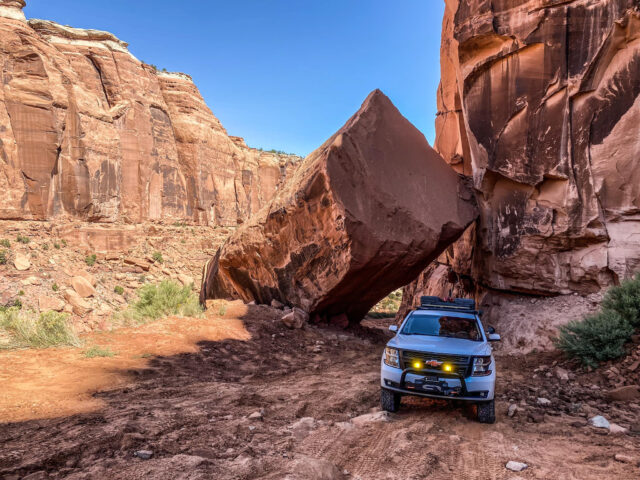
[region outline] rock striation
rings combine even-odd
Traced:
[[[206,104],[189,75],[161,72],[137,59],[128,51],[127,44],[108,32],[77,29],[42,20],[26,20],[22,11],[24,0],[0,0],[0,60],[3,70],[3,81],[0,87],[0,186],[4,194],[0,200],[0,219],[34,220],[71,219],[102,223],[179,222],[233,226],[243,221],[269,201],[286,173],[299,157],[258,152],[230,137]]]
[[[640,270],[640,134],[640,3],[636,0],[520,0],[514,1],[446,0],[441,57],[442,82],[439,88],[436,149],[456,171],[472,177],[480,209],[478,224],[410,288],[418,297],[425,289],[444,295],[451,288],[474,295],[479,289],[547,295],[577,293],[592,294]],[[454,281],[441,282],[445,276]]]
[[[315,321],[339,321],[346,316],[349,322],[358,322],[380,298],[411,280],[457,238],[477,216],[471,192],[460,178],[429,145],[423,135],[403,117],[384,94],[378,90],[370,94],[358,112],[333,136],[305,160],[265,209],[234,232],[205,269],[201,298],[238,298],[268,305],[274,300],[307,311]]]

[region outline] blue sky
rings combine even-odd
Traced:
[[[206,102],[231,135],[243,136],[250,146],[282,150],[305,155],[318,147],[354,113],[371,90],[379,88],[388,95],[404,115],[433,143],[437,85],[439,81],[439,47],[444,0],[223,0],[196,1],[134,0],[27,0],[26,14],[28,18],[42,18],[77,27],[107,30],[129,43],[131,52],[141,60],[172,71],[181,71],[192,75]]]

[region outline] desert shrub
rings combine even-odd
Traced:
[[[84,351],[84,356],[87,358],[112,357],[116,354],[108,348],[104,348],[99,346],[94,346]]]
[[[7,264],[8,260],[8,256],[6,251],[5,250],[1,250],[3,251],[0,251],[0,265],[4,265]]]
[[[603,300],[602,305],[603,310],[610,310],[616,312],[631,325],[636,328],[640,327],[640,273],[633,278],[623,281],[620,286],[613,287],[608,291]]]
[[[18,296],[24,296],[25,294],[24,290],[20,290],[18,293]]]
[[[44,243],[42,247],[45,251],[49,250],[49,244],[45,243],[45,245]]]
[[[595,367],[601,362],[621,357],[625,354],[624,345],[633,333],[634,329],[618,312],[611,310],[604,310],[601,312],[587,317],[582,320],[574,321],[560,328],[559,335],[554,341],[556,347],[565,352],[568,356],[578,359],[586,366]]]
[[[173,315],[182,316],[197,317],[201,316],[203,311],[199,303],[198,297],[193,291],[191,286],[184,286],[172,281],[164,281],[158,284],[147,284],[138,289],[137,293],[138,299],[129,305],[129,307],[121,314],[125,320],[134,321],[140,323]]]
[[[53,247],[54,245],[54,248],[59,250],[61,248],[59,243],[55,242],[54,241]]]
[[[92,266],[96,264],[97,258],[96,254],[90,254],[92,255],[88,255],[85,259],[87,266]]]
[[[13,307],[20,309],[22,309],[23,305],[21,300],[19,299],[15,299],[13,303]]]
[[[124,293],[124,289],[123,287],[118,285],[114,287],[114,292],[119,295],[123,295]]]
[[[402,288],[392,292],[375,305],[368,314],[371,318],[383,318],[394,317],[399,310],[402,298]]]
[[[153,253],[152,257],[155,263],[163,263],[164,261],[163,257],[161,252],[157,251]]]
[[[66,240],[64,239],[62,239],[61,242],[62,246],[66,247],[68,244]]]
[[[9,240],[7,239],[3,239],[1,240],[0,241],[0,246],[4,247],[8,249],[11,247],[11,244]]]
[[[25,236],[19,235],[18,235],[16,239],[17,242],[19,243],[26,244],[30,243],[30,238]]]
[[[59,286],[58,284],[54,282],[52,285],[52,289],[54,292],[58,292],[59,290]]]
[[[80,346],[80,341],[71,324],[68,315],[55,312],[44,312],[39,315],[32,311],[22,311],[16,307],[0,310],[0,326],[11,339],[11,346],[20,347],[46,348],[56,346]]]

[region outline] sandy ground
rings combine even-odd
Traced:
[[[139,479],[388,479],[568,479],[640,479],[639,466],[613,459],[619,453],[640,460],[640,439],[636,434],[614,435],[585,425],[584,415],[555,412],[536,424],[522,411],[510,418],[505,412],[530,373],[532,358],[501,357],[497,424],[484,426],[472,420],[470,409],[442,402],[405,397],[400,413],[388,415],[379,410],[379,359],[386,333],[374,327],[348,332],[312,327],[299,331],[286,330],[279,321],[280,313],[267,307],[246,307],[235,304],[224,309],[210,308],[205,321],[173,320],[148,325],[139,331],[121,331],[88,338],[119,353],[114,358],[86,359],[77,351],[14,352],[0,355],[0,411],[3,421],[0,427],[0,478]],[[517,474],[504,469],[509,459],[527,463],[529,468]],[[154,456],[146,460],[134,456],[139,450],[150,450]],[[556,388],[537,384],[534,388]]]

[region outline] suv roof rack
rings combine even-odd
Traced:
[[[475,300],[471,299],[460,298],[442,299],[436,296],[421,296],[421,303],[418,309],[421,310],[441,310],[460,311],[468,313],[479,313],[476,309],[476,305]]]

